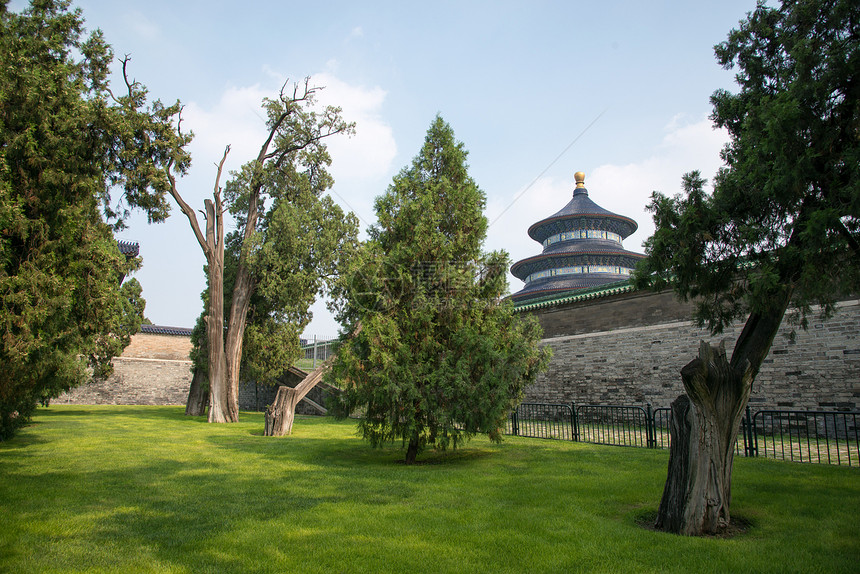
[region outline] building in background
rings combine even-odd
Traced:
[[[575,174],[576,184],[571,201],[556,213],[532,225],[528,230],[529,236],[543,246],[543,252],[515,263],[511,269],[512,274],[526,283],[524,288],[510,297],[518,304],[546,298],[551,298],[613,283],[626,282],[638,262],[644,255],[623,249],[622,241],[636,231],[638,224],[631,218],[613,213],[601,207],[591,200],[584,182],[586,176],[582,171]]]

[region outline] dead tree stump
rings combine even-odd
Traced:
[[[285,386],[280,386],[273,404],[268,407],[265,414],[265,436],[282,436],[291,434],[292,427],[295,415],[295,409],[297,393],[296,389]]]

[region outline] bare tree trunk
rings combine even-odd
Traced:
[[[768,312],[751,313],[735,346],[730,363],[727,359],[724,341],[716,349],[703,341],[700,345],[699,356],[680,371],[687,396],[679,397],[672,405],[671,445],[668,475],[658,513],[656,528],[685,535],[714,534],[730,523],[731,479],[735,444],[744,410],[748,403],[754,379],[772,344],[790,300],[792,290],[787,288],[773,297],[773,306]]]
[[[331,357],[328,361],[309,374],[294,388],[280,386],[274,402],[267,410],[265,416],[265,436],[282,436],[291,434],[292,427],[295,416],[295,407],[322,379],[324,374],[330,366]]]
[[[672,403],[671,445],[668,477],[658,513],[656,528],[685,535],[716,534],[730,523],[731,479],[734,451],[741,419],[750,395],[752,384],[752,374],[748,363],[743,371],[734,368],[727,360],[724,341],[716,348],[703,341],[700,347],[699,356],[682,369],[682,378],[688,394],[681,396]]]
[[[230,313],[227,328],[225,349],[226,369],[226,374],[230,403],[238,405],[238,393],[243,347],[243,339],[251,297],[254,287],[252,279],[243,258],[241,256],[233,289]]]
[[[419,439],[417,434],[411,438],[406,453],[405,464],[410,465],[415,463],[417,458],[419,443]]]
[[[208,421],[213,422],[238,422],[238,396],[230,392],[224,347],[223,277],[224,255],[224,235],[220,180],[224,164],[231,147],[227,146],[218,167],[212,200],[205,200],[205,234],[201,229],[195,212],[179,193],[172,172],[172,162],[165,171],[171,185],[170,192],[187,218],[206,258],[210,285],[208,315],[206,319],[209,348],[208,367],[210,407]]]
[[[224,346],[224,310],[223,299],[224,295],[223,274],[224,257],[223,230],[220,224],[221,217],[220,194],[216,194],[216,203],[206,199],[205,204],[207,220],[206,235],[208,245],[214,246],[207,258],[209,278],[209,314],[207,318],[207,332],[209,347],[209,369],[210,397],[209,422],[238,422],[238,399],[231,391],[227,370],[226,356]]]
[[[200,370],[194,372],[190,386],[187,401],[185,414],[191,416],[200,416],[204,415],[209,404],[209,395],[208,390],[204,390],[204,382],[206,378]]]

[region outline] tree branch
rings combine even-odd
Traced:
[[[839,226],[837,231],[847,242],[849,247],[856,257],[860,260],[860,244],[857,239],[853,235],[846,227],[842,221],[839,221]]]
[[[189,204],[182,197],[178,191],[175,178],[171,172],[173,162],[172,158],[168,163],[165,169],[166,174],[170,183],[169,192],[189,221],[196,238],[208,260],[215,254],[213,250],[215,246],[214,244],[210,246],[200,227],[196,214]],[[218,167],[215,184],[215,192],[218,203],[220,206],[220,180],[224,164],[231,147],[227,145]]]

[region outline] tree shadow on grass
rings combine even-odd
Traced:
[[[456,449],[451,449],[443,451],[432,450],[419,455],[414,466],[433,466],[437,465],[456,466],[469,465],[478,460],[497,454],[497,452],[484,449],[477,447],[463,446]],[[408,466],[405,462],[405,448],[398,451],[399,457],[397,463],[404,466]]]
[[[247,522],[267,523],[273,516],[300,515],[325,502],[337,502],[341,497],[331,490],[318,488],[312,471],[291,469],[289,478],[275,472],[270,476],[250,476],[240,471],[232,472],[219,465],[214,469],[168,460],[141,460],[139,464],[106,470],[89,471],[83,468],[34,474],[20,473],[10,468],[7,477],[22,491],[39,492],[40,496],[27,498],[27,504],[17,506],[9,518],[19,525],[58,524],[58,531],[79,530],[86,536],[37,537],[35,545],[33,534],[15,544],[23,546],[19,556],[41,556],[45,561],[41,566],[34,564],[35,571],[54,562],[66,564],[70,569],[107,567],[133,570],[141,556],[154,553],[154,563],[167,563],[194,571],[203,563],[220,571],[220,549],[210,547],[207,540],[229,538],[231,532],[243,529]],[[103,548],[122,548],[119,555],[101,557]],[[362,497],[361,485],[352,485]],[[0,571],[5,569],[0,558]],[[25,536],[26,527],[18,535]]]
[[[455,449],[437,450],[431,448],[422,453],[414,465],[405,465],[405,448],[399,446],[396,442],[377,447],[373,447],[358,436],[348,437],[315,438],[293,434],[281,437],[265,437],[263,429],[254,429],[245,435],[261,441],[252,443],[231,441],[224,441],[222,436],[211,440],[224,448],[232,448],[246,452],[260,448],[272,457],[300,457],[309,461],[339,464],[352,462],[358,464],[385,467],[394,465],[403,466],[449,466],[454,467],[470,465],[479,460],[498,454],[497,450],[467,443]]]

